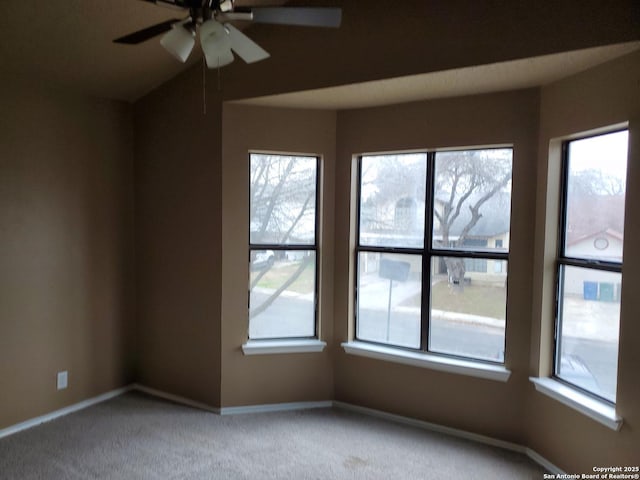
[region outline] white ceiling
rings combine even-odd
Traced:
[[[593,48],[498,63],[449,70],[312,90],[238,100],[231,103],[261,106],[339,110],[379,106],[431,99],[493,92],[533,87],[545,85],[640,49],[640,41]]]

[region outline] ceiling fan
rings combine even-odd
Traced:
[[[188,10],[188,17],[180,19],[171,19],[115,39],[114,43],[127,44],[138,44],[162,34],[160,42],[165,49],[183,63],[187,60],[195,44],[195,37],[198,32],[206,63],[209,68],[221,67],[234,61],[233,51],[247,63],[252,63],[266,59],[271,55],[229,22],[236,20],[272,24],[339,28],[341,21],[341,8],[331,7],[235,7],[233,0],[143,0],[148,2],[181,10]]]

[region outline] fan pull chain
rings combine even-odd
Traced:
[[[207,114],[206,89],[206,76],[207,66],[205,57],[203,57],[202,62],[202,87],[203,109],[203,115]],[[221,90],[221,76],[220,59],[218,56],[217,77],[217,89],[219,93]]]

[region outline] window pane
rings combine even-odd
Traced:
[[[493,250],[508,251],[509,245],[512,165],[512,149],[487,149],[478,150],[443,152],[436,152],[432,246],[436,248],[448,248],[468,250]]]
[[[498,362],[504,362],[505,333],[507,261],[502,260],[482,259],[485,267],[483,271],[467,271],[466,266],[469,261],[477,262],[478,259],[443,257],[432,257],[431,313],[429,343],[429,351]]]
[[[569,142],[568,159],[568,177],[567,182],[565,255],[580,258],[595,258],[608,261],[622,262],[622,244],[624,229],[624,205],[625,199],[628,131],[614,133]]]
[[[420,348],[421,296],[421,285],[422,257],[418,255],[394,254],[384,254],[369,252],[359,252],[358,264],[357,339],[366,340],[414,348]]]
[[[569,266],[561,266],[560,321],[556,359],[556,373],[558,377],[602,397],[614,402],[616,397],[621,274],[612,272]]]
[[[424,224],[426,172],[426,154],[402,154],[371,156],[361,157],[360,211],[360,245],[375,246],[422,247],[424,243]]]
[[[250,309],[249,338],[254,339],[296,337],[310,337],[315,335],[315,298],[316,260],[314,251],[252,250],[250,266]]]
[[[315,244],[317,158],[260,154],[250,154],[250,243],[255,244]]]

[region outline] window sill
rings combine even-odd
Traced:
[[[504,382],[508,381],[511,371],[500,365],[494,365],[465,360],[407,351],[385,346],[375,345],[357,341],[343,343],[342,346],[346,353],[382,360],[441,371]]]
[[[326,346],[326,342],[315,339],[293,339],[291,340],[250,340],[241,346],[244,354],[245,355],[287,354],[292,353],[313,353],[322,352]]]
[[[584,394],[566,385],[551,378],[544,378],[530,377],[530,381],[534,384],[536,390],[593,419],[613,430],[619,431],[624,420],[615,413],[615,407]]]

